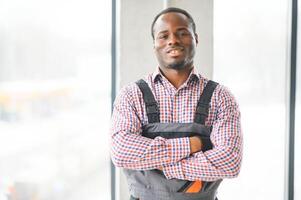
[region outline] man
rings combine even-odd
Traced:
[[[123,168],[127,178],[132,199],[147,200],[183,200],[187,199],[210,200],[216,199],[217,188],[222,179],[235,177],[239,174],[242,156],[242,138],[240,124],[240,114],[238,106],[234,98],[226,88],[205,78],[196,72],[193,64],[193,60],[198,42],[198,37],[193,19],[186,11],[178,8],[169,8],[160,12],[154,19],[151,29],[153,39],[154,49],[159,65],[156,71],[144,79],[123,88],[115,101],[112,119],[112,159],[115,166]]]

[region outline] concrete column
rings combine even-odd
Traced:
[[[149,73],[153,72],[157,66],[157,62],[153,50],[153,41],[152,41],[150,29],[153,18],[159,12],[166,6],[170,7],[172,6],[182,8],[188,11],[195,20],[197,32],[199,36],[199,43],[197,49],[195,60],[195,65],[199,72],[208,78],[212,78],[213,58],[213,1],[209,0],[154,0],[150,1],[146,0],[121,0],[119,3],[120,10],[119,17],[119,33],[118,72],[118,85],[122,86],[132,81],[134,81]]]
[[[122,86],[130,82],[137,80],[143,76],[149,73],[153,72],[157,64],[156,58],[153,51],[153,43],[151,35],[151,24],[155,15],[163,9],[163,5],[162,0],[119,0],[120,7],[119,28],[120,26],[119,33],[120,34],[119,41],[118,56],[119,58],[117,67],[119,71],[118,77],[119,85]]]

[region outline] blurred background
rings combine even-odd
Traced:
[[[109,129],[111,97],[111,1],[81,0],[30,0],[26,1],[16,0],[0,0],[0,200],[93,200],[110,199],[110,184]]]
[[[301,200],[301,135],[301,78],[300,65],[301,51],[301,42],[293,37],[301,35],[299,29],[297,0],[254,0],[250,1],[226,0],[115,0],[109,1],[83,0],[26,0],[0,0],[0,200],[128,200],[127,184],[121,171],[111,165],[109,154],[109,129],[112,102],[121,87],[154,71],[157,65],[150,33],[150,25],[155,15],[164,8],[172,6],[186,9],[194,18],[199,39],[195,61],[195,66],[201,74],[222,84],[230,89],[239,103],[242,115],[242,125],[244,137],[244,153],[242,169],[239,178],[224,180],[219,189],[218,198],[224,200]]]

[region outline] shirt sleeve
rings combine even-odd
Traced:
[[[213,144],[213,149],[205,152],[200,151],[176,163],[168,164],[163,167],[163,172],[168,179],[175,178],[194,181],[194,180],[213,181],[220,179],[236,177],[239,173],[241,165],[242,155],[242,138],[240,116],[240,112],[237,104],[233,96],[225,89],[220,91],[217,99],[217,113],[212,124],[213,128],[211,134],[211,140]]]
[[[121,91],[114,104],[111,127],[111,157],[115,166],[129,169],[144,170],[155,169],[163,165],[176,163],[182,159],[189,156],[190,152],[190,147],[189,138],[165,139],[161,137],[156,137],[155,139],[151,139],[141,136],[141,129],[142,125],[141,120],[141,116],[137,113],[140,112],[138,104],[141,105],[136,93],[134,96],[130,89],[126,88]]]

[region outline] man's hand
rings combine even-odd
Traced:
[[[195,153],[199,151],[201,151],[201,150],[203,146],[203,144],[201,138],[197,136],[194,136],[189,138],[190,142],[190,146],[191,154]],[[162,171],[163,169],[163,167],[158,167],[157,169]]]
[[[196,152],[201,151],[201,150],[203,146],[203,144],[201,138],[197,136],[194,136],[189,138],[190,142],[190,146],[191,154],[196,153]]]

